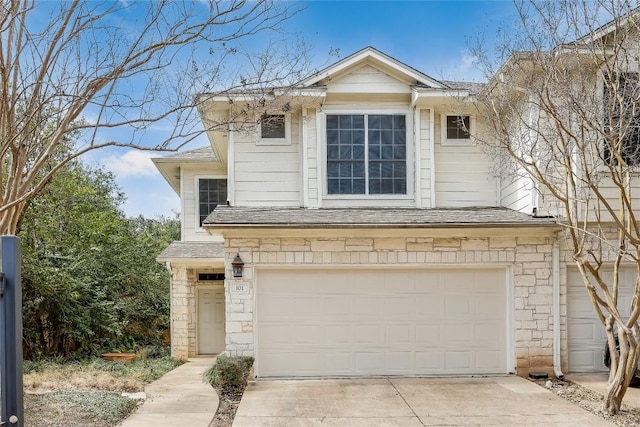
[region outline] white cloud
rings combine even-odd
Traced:
[[[447,80],[474,81],[483,81],[484,79],[478,63],[478,59],[477,56],[473,55],[467,50],[462,50],[456,60],[449,67],[444,74]]]
[[[150,159],[158,155],[150,152],[131,150],[119,156],[109,156],[102,159],[102,163],[106,169],[114,173],[117,178],[123,178],[135,176],[154,176],[160,174]]]

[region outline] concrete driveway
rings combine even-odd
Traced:
[[[521,377],[492,377],[488,378],[420,378],[260,381],[250,383],[245,392],[233,423],[233,427],[284,426],[350,426],[354,427],[397,426],[493,426],[515,425],[538,426],[612,426],[613,424],[588,412]]]

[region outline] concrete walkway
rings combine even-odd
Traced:
[[[203,383],[201,375],[213,362],[215,358],[194,358],[145,387],[147,398],[139,408],[119,425],[123,427],[170,427],[178,426],[201,427],[208,427],[215,414],[219,402],[216,392],[210,385]]]
[[[523,378],[510,376],[506,377],[472,378],[409,378],[330,380],[266,381],[251,382],[245,391],[233,424],[234,427],[284,427],[339,426],[362,427],[390,426],[399,427],[444,426],[562,426],[605,427],[613,424],[591,413],[539,386]]]

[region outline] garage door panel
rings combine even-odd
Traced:
[[[324,301],[324,309],[326,314],[332,316],[340,317],[344,317],[349,316],[352,310],[353,304],[353,299],[349,296],[343,296],[339,297],[334,295],[325,296]]]
[[[264,270],[257,271],[256,299],[257,351],[257,375],[262,376],[336,376],[369,375],[485,374],[506,372],[506,275],[504,269],[490,269],[488,274],[483,274],[482,293],[474,288],[475,273],[471,270],[380,270],[372,274],[370,270]]]
[[[287,344],[291,341],[291,331],[292,327],[290,325],[282,324],[266,324],[261,326],[261,331],[260,338],[264,341],[265,347],[270,346],[276,345]]]
[[[427,345],[435,345],[440,343],[440,324],[429,324],[421,323],[415,325],[415,341],[416,345],[424,346]]]
[[[493,351],[488,351],[478,350],[475,354],[478,366],[492,366],[496,369],[500,368],[499,364],[500,356],[499,352]]]
[[[405,296],[403,297],[389,297],[385,299],[383,312],[381,314],[382,318],[392,320],[413,318],[415,315],[414,299],[409,296]]]
[[[498,330],[493,323],[477,323],[473,325],[473,336],[476,338],[475,341],[494,342],[499,341],[502,331]]]
[[[606,370],[603,362],[606,333],[602,324],[596,314],[591,301],[584,286],[582,278],[577,269],[571,267],[567,274],[567,314],[568,362],[569,372],[597,372]],[[634,290],[636,275],[634,268],[623,267],[620,272],[619,302],[618,307],[623,318],[629,315],[630,303]],[[608,283],[612,282],[612,271],[605,271],[602,276]]]
[[[355,364],[356,362],[355,373],[358,374],[365,374],[369,375],[373,374],[379,370],[381,366],[384,366],[385,358],[383,353],[379,351],[363,352],[355,351]]]
[[[380,345],[383,341],[383,331],[381,325],[373,324],[367,325],[356,325],[354,329],[355,335],[355,340],[354,340],[357,345],[371,345],[375,346]]]
[[[429,319],[435,317],[440,318],[444,317],[445,309],[445,298],[440,295],[431,294],[425,295],[419,294],[414,297],[416,310],[415,315],[417,319],[424,318]]]
[[[446,351],[444,356],[445,364],[445,370],[450,371],[462,371],[467,372],[473,368],[471,361],[472,355],[467,351],[462,350],[458,351]]]
[[[384,273],[385,292],[394,291],[392,292],[407,293],[415,293],[415,275],[409,272],[405,273],[403,272],[397,271],[392,273]]]
[[[293,328],[294,333],[293,338],[293,343],[306,345],[311,344],[320,344],[325,342],[325,331],[326,329],[324,325],[295,325]]]
[[[289,302],[293,301],[294,305],[288,308],[285,312],[293,312],[293,317],[302,319],[311,318],[320,319],[324,317],[324,313],[322,299],[318,297],[314,298],[308,298],[292,297]]]
[[[440,352],[430,351],[416,351],[415,357],[416,369],[416,374],[432,375],[444,372],[444,354]]]
[[[335,353],[329,353],[325,355],[325,362],[327,371],[333,372],[337,375],[346,375],[349,373],[354,371],[355,367],[355,355],[351,352],[337,352]]]
[[[362,318],[370,318],[373,312],[379,314],[382,312],[384,305],[384,300],[378,296],[372,297],[360,297],[356,298],[356,302],[352,309],[355,316]]]
[[[387,356],[386,361],[387,369],[390,374],[398,373],[401,374],[406,368],[406,366],[410,366],[415,364],[414,357],[414,352],[410,350],[406,350],[402,351],[391,351],[387,352]]]
[[[448,296],[445,300],[445,318],[448,320],[454,320],[462,318],[468,318],[471,313],[470,312],[471,308],[470,299],[466,294],[462,295],[456,295]]]
[[[444,329],[444,333],[447,342],[454,346],[462,345],[464,346],[468,346],[472,344],[474,340],[473,333],[473,326],[468,324],[443,324]]]
[[[395,346],[406,345],[411,345],[413,333],[412,332],[412,325],[408,324],[400,324],[398,325],[392,325],[386,326],[386,335],[385,344]]]
[[[325,344],[329,347],[336,348],[348,344],[352,343],[352,329],[351,325],[347,324],[338,324],[336,325],[327,325],[325,328]]]

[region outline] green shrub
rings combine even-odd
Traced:
[[[226,392],[234,390],[241,390],[246,386],[254,361],[254,357],[244,356],[235,356],[229,357],[221,354],[216,360],[212,366],[203,373],[203,379],[205,383],[209,383],[219,392]]]

